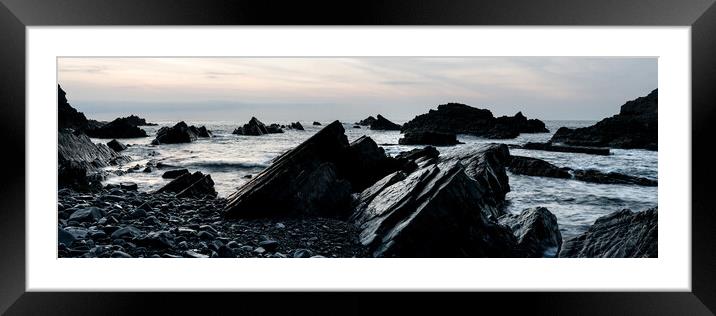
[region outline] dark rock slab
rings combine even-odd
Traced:
[[[321,126],[322,124],[320,122],[314,121],[312,124],[312,125],[317,126]]]
[[[294,123],[290,123],[289,128],[292,129],[300,130],[304,130],[304,128],[300,122],[292,122]]]
[[[184,121],[182,121],[171,127],[163,127],[158,130],[156,138],[152,142],[153,145],[166,144],[189,143],[195,141],[198,136]]]
[[[357,196],[358,203],[350,220],[360,229],[360,242],[368,247],[374,257],[515,257],[518,252],[516,239],[509,229],[490,220],[494,198],[488,198],[488,191],[483,189],[475,180],[468,176],[459,160],[439,163],[424,161],[419,164],[418,169],[409,174],[399,171],[389,175]]]
[[[563,178],[567,179],[572,177],[569,168],[561,168],[543,160],[535,158],[520,156],[511,156],[509,165],[508,166],[508,170],[513,173],[522,175],[535,176],[559,178]]]
[[[370,124],[370,129],[373,130],[400,130],[401,126],[392,122],[381,115],[377,115],[377,119]]]
[[[147,137],[146,132],[133,123],[127,118],[118,118],[100,127],[86,130],[85,133],[90,137],[107,139],[116,138],[132,138]]]
[[[185,174],[189,174],[189,173],[188,169],[174,169],[176,170],[171,170],[167,171],[162,174],[162,178],[169,179],[175,179]]]
[[[605,184],[624,184],[646,186],[658,186],[658,181],[640,177],[632,176],[614,172],[603,172],[593,169],[589,169],[585,170],[574,170],[574,178],[581,181]]]
[[[548,132],[543,122],[535,119],[528,119],[520,112],[512,117],[504,116],[496,119],[489,110],[476,108],[464,104],[452,103],[439,105],[437,110],[430,110],[428,113],[419,115],[412,120],[404,124],[401,129],[402,133],[417,132],[428,132],[450,134],[468,134],[490,138],[500,139],[517,137],[521,133],[537,133]]]
[[[557,222],[557,217],[546,208],[542,207],[535,207],[537,208],[525,209],[519,214],[508,214],[504,215],[499,218],[499,223],[510,228],[517,238],[517,242],[526,257],[538,258],[541,257],[556,257],[559,253],[562,243],[562,237]]]
[[[658,258],[658,212],[657,207],[640,212],[636,212],[626,209],[601,217],[584,233],[565,242],[559,255],[561,257],[586,258]]]
[[[382,177],[381,170],[388,169],[391,159],[369,138],[362,138],[351,144],[348,143],[343,127],[340,122],[334,121],[300,145],[276,158],[272,165],[254,177],[237,191],[228,197],[225,215],[229,217],[260,217],[280,215],[319,216],[348,217],[350,210],[351,194],[354,190]]]
[[[268,127],[263,123],[256,118],[257,117],[252,117],[248,123],[242,126],[235,129],[232,133],[238,135],[259,136],[271,133],[283,133],[283,131],[278,124],[274,124]]]
[[[404,134],[402,138],[399,139],[399,144],[404,145],[422,145],[445,146],[450,146],[455,145],[460,143],[457,139],[455,134],[436,132],[418,131],[416,132],[408,132]]]
[[[58,183],[60,187],[88,188],[97,186],[104,177],[106,172],[101,169],[110,166],[123,164],[131,160],[129,157],[120,155],[105,145],[93,143],[88,136],[81,134],[77,135],[73,133],[61,130],[58,134]]]
[[[483,145],[467,146],[450,151],[439,157],[439,161],[450,161],[455,160],[460,162],[464,166],[466,174],[473,179],[477,181],[480,188],[486,192],[484,199],[492,199],[491,204],[501,206],[505,199],[506,194],[510,191],[509,180],[506,171],[506,167],[509,163],[510,155],[508,147],[503,144],[487,144]],[[493,217],[497,218],[505,213],[499,208],[491,208]]]
[[[120,152],[127,149],[127,146],[123,144],[115,139],[113,139],[113,140],[107,143],[107,146],[116,152]]]
[[[581,146],[604,147],[632,149],[636,148],[654,150],[658,150],[658,88],[645,96],[629,101],[622,105],[619,114],[604,119],[592,126],[574,129],[563,127],[557,130],[551,139],[550,143]]]
[[[173,180],[155,192],[156,193],[170,192],[175,193],[177,198],[186,197],[193,197],[197,198],[204,197],[216,197],[217,193],[214,188],[214,183],[209,174],[205,175],[199,171],[192,173],[186,173]]]
[[[370,116],[365,119],[361,120],[360,121],[355,123],[355,125],[365,126],[369,126],[378,119],[374,118],[376,117]]]
[[[609,148],[589,147],[582,146],[562,145],[550,143],[543,143],[527,142],[522,148],[526,149],[535,150],[539,150],[556,152],[579,153],[589,154],[596,155],[610,155],[610,151]]]

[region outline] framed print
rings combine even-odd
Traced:
[[[711,314],[716,309],[713,264],[714,217],[705,199],[713,171],[705,154],[715,73],[712,38],[716,11],[710,1],[677,2],[658,1],[600,4],[585,1],[554,3],[535,2],[504,4],[475,2],[363,3],[349,10],[325,3],[269,5],[250,2],[170,2],[148,2],[24,1],[2,0],[4,123],[8,161],[2,202],[2,309],[10,314],[131,312],[155,307],[170,312],[233,310],[238,303],[244,311],[293,311],[293,304],[318,301],[353,314],[385,300],[371,291],[416,291],[407,297],[389,296],[419,309],[429,301],[424,291],[463,292],[469,305],[499,302],[521,312],[584,314]],[[187,299],[195,303],[169,306],[164,302]],[[463,297],[440,295],[451,306]]]

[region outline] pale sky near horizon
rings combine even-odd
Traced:
[[[58,82],[66,92],[70,103],[89,118],[104,120],[134,114],[153,120],[217,120],[242,122],[254,115],[265,122],[277,121],[356,120],[372,115],[381,114],[396,121],[402,122],[446,102],[457,102],[491,110],[495,116],[512,115],[521,110],[528,118],[596,120],[616,114],[624,102],[647,94],[657,87],[657,58],[609,57],[358,57],[354,58],[58,58]]]

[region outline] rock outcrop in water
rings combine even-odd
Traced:
[[[467,105],[456,103],[440,104],[437,110],[430,110],[428,113],[416,116],[414,119],[404,124],[400,130],[404,133],[427,132],[451,134],[469,134],[489,138],[501,139],[508,138],[515,138],[521,133],[535,133],[548,132],[543,122],[536,119],[528,119],[523,116],[521,112],[512,117],[506,117],[495,118],[489,110],[475,108]]]
[[[152,142],[153,145],[167,144],[188,143],[195,141],[199,137],[211,137],[211,133],[203,126],[199,128],[193,126],[189,126],[183,121],[182,121],[171,127],[163,127],[157,131],[157,136]]]
[[[272,133],[283,133],[283,131],[278,124],[273,124],[267,127],[265,124],[260,121],[255,117],[252,117],[249,122],[241,127],[236,128],[232,133],[238,135],[259,136]]]
[[[399,144],[404,145],[422,145],[445,146],[450,146],[455,145],[461,143],[457,139],[455,134],[443,133],[435,132],[417,131],[419,132],[408,132],[404,134],[402,138],[399,139]]]
[[[292,122],[294,123],[290,123],[289,128],[292,129],[299,130],[303,131],[304,129],[304,128],[300,122]]]
[[[79,112],[70,105],[66,97],[66,93],[58,84],[58,129],[71,129],[75,131],[81,132],[85,130],[88,126],[88,120],[82,112]]]
[[[68,186],[83,189],[89,189],[97,186],[104,177],[104,173],[101,168],[122,164],[128,162],[129,158],[118,154],[104,144],[95,144],[84,134],[76,134],[66,131],[60,131],[58,134],[58,183],[60,187],[64,187]]]
[[[421,155],[414,162],[418,168],[411,172],[400,171],[390,174],[359,194],[354,202],[356,206],[351,219],[360,230],[360,241],[377,257],[506,257],[521,256],[516,239],[510,230],[496,222],[496,215],[502,214],[498,204],[505,199],[502,190],[509,189],[507,183],[497,184],[506,179],[494,172],[503,169],[498,159],[508,149],[502,145],[481,147],[469,154],[464,152],[437,159]],[[416,150],[413,154],[422,153]]]
[[[519,214],[508,214],[504,215],[499,218],[499,223],[510,228],[516,236],[518,246],[522,251],[526,257],[538,258],[539,257],[555,257],[559,254],[562,243],[562,237],[557,222],[556,216],[543,206],[524,210]]]
[[[216,197],[217,193],[214,188],[214,183],[210,175],[197,171],[193,173],[183,173],[167,184],[163,187],[156,191],[156,193],[164,193],[166,192],[175,193],[177,198],[194,197],[192,198],[212,197]]]
[[[114,138],[130,138],[147,137],[146,132],[137,126],[133,124],[130,118],[118,118],[100,127],[86,130],[85,133],[89,136],[95,138],[103,138],[107,139]]]
[[[571,169],[567,168],[561,168],[543,160],[535,158],[512,155],[508,166],[508,170],[513,173],[531,176],[537,176],[559,178],[571,178],[572,176],[570,173]]]
[[[377,115],[377,117],[370,125],[370,129],[373,130],[400,130],[401,126],[392,122],[381,115]]]
[[[365,119],[361,120],[360,121],[355,123],[355,125],[365,126],[369,126],[374,122],[376,121],[376,118],[372,116],[370,116]]]
[[[528,157],[516,156],[512,156],[508,168],[510,172],[523,175],[547,177],[569,179],[573,179],[585,182],[605,184],[619,184],[649,186],[657,186],[659,181],[641,177],[628,175],[615,172],[602,172],[596,169],[576,170],[564,167],[558,167],[550,163],[540,159]]]
[[[587,232],[565,242],[559,256],[563,257],[584,258],[658,258],[658,210],[654,208],[640,212],[635,212],[625,209],[597,219]]]
[[[654,150],[658,150],[658,88],[645,96],[629,101],[622,105],[619,114],[602,120],[590,127],[571,129],[565,127],[559,128],[550,141],[552,143],[582,146],[605,147],[632,149],[636,148]]]
[[[137,126],[157,126],[157,124],[155,123],[151,123],[146,121],[146,119],[139,117],[135,115],[129,115],[131,116],[124,118],[131,124]]]
[[[116,152],[120,152],[126,150],[127,148],[128,147],[115,139],[113,139],[113,140],[107,143],[107,146]]]
[[[588,147],[582,146],[562,145],[550,143],[541,143],[529,142],[521,147],[525,149],[536,150],[550,151],[555,152],[578,153],[590,154],[595,155],[610,155],[610,148]]]

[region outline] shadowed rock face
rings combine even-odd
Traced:
[[[535,133],[548,132],[543,122],[535,119],[529,120],[523,116],[521,112],[512,117],[504,116],[496,119],[489,110],[475,108],[467,105],[456,103],[440,104],[437,110],[430,110],[428,113],[416,116],[414,119],[404,124],[400,131],[404,133],[427,132],[449,134],[468,134],[497,139],[512,138],[516,137],[521,133]]]
[[[521,256],[515,237],[509,229],[496,223],[496,216],[502,214],[498,204],[504,200],[504,189],[510,190],[506,182],[498,185],[500,176],[492,173],[504,168],[496,158],[504,154],[507,149],[503,144],[472,148],[471,155],[466,151],[446,157],[432,158],[428,155],[416,156],[417,169],[411,172],[400,171],[390,174],[359,194],[354,202],[356,206],[351,221],[361,230],[360,241],[369,248],[375,257],[506,257]]]
[[[556,257],[559,253],[562,243],[562,237],[557,222],[557,217],[544,207],[538,207],[524,210],[519,214],[506,214],[499,218],[499,223],[510,228],[517,238],[518,247],[520,248],[526,257],[538,258],[539,257]]]
[[[155,192],[156,193],[170,192],[175,193],[177,198],[188,197],[200,198],[203,197],[216,197],[217,193],[214,188],[214,183],[210,175],[206,175],[198,171],[193,173],[183,173],[179,176]]]
[[[369,126],[374,122],[376,121],[376,118],[372,116],[367,117],[367,118],[355,123],[355,125],[365,126]]]
[[[493,200],[491,204],[500,205],[504,202],[506,194],[510,191],[509,179],[505,170],[505,166],[509,163],[510,155],[508,147],[503,144],[488,144],[490,145],[470,146],[466,146],[450,152],[440,157],[440,161],[446,161],[457,160],[465,167],[465,171],[468,176],[477,181],[479,186],[490,192],[489,197]],[[496,218],[503,214],[501,210],[494,207],[492,215]]]
[[[377,115],[376,119],[370,123],[370,129],[373,130],[400,130],[401,126],[392,122],[381,115]]]
[[[147,137],[146,132],[137,126],[133,124],[130,118],[118,118],[100,127],[86,130],[86,134],[91,137],[98,138],[128,138]]]
[[[127,149],[127,146],[123,144],[115,139],[113,139],[113,140],[107,143],[107,146],[116,152],[119,152]]]
[[[66,97],[66,93],[58,84],[58,129],[64,129],[69,128],[79,132],[83,131],[87,128],[88,124],[88,120],[82,112],[79,112],[70,105]]]
[[[658,88],[646,96],[629,101],[622,106],[619,114],[602,120],[593,126],[575,129],[563,127],[556,132],[550,141],[552,143],[560,143],[570,145],[604,147],[632,149],[637,148],[653,150],[658,150]]]
[[[625,209],[597,219],[587,232],[565,242],[559,257],[589,258],[597,257],[604,258],[658,258],[658,212],[656,207],[642,212],[635,212]]]
[[[82,134],[76,135],[66,131],[60,131],[58,134],[58,183],[60,187],[68,186],[89,188],[88,187],[99,183],[104,176],[102,168],[109,166],[121,164],[128,162],[131,158],[117,154],[118,153],[103,144],[96,144],[91,141],[88,136]]]
[[[395,163],[369,137],[363,137],[349,145],[340,122],[334,121],[300,145],[276,158],[272,165],[253,178],[228,198],[225,215],[229,217],[263,217],[277,215],[320,216],[347,217],[350,213],[351,193],[358,188],[362,188],[383,177]]]
[[[657,186],[658,182],[655,180],[612,172],[605,173],[594,169],[589,169],[585,170],[574,170],[574,178],[581,181],[605,184],[625,184],[645,186]]]

